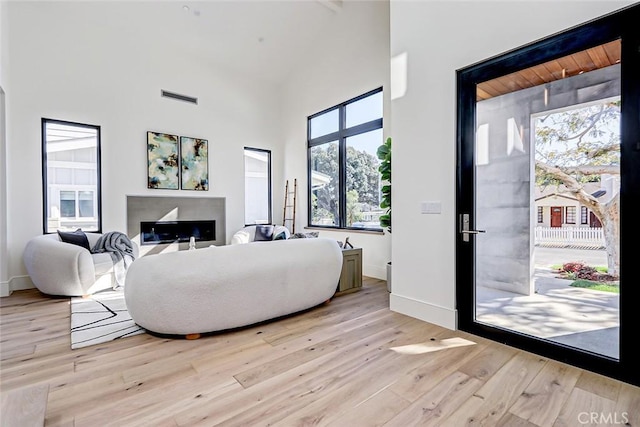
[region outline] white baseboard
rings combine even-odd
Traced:
[[[29,289],[35,288],[35,287],[29,276],[25,275],[26,276],[19,276],[11,278],[8,282],[0,282],[0,297],[5,297],[10,295],[14,291]]]
[[[423,321],[441,326],[453,330],[457,330],[457,310],[453,310],[420,301],[393,293],[390,296],[390,310],[413,317]]]
[[[11,292],[10,290],[10,286],[8,281],[3,281],[1,282],[0,283],[0,297],[4,297],[9,296]]]

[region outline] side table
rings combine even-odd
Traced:
[[[339,282],[335,296],[337,296],[357,291],[362,288],[362,248],[350,248],[346,249],[342,249],[343,259],[342,269]]]

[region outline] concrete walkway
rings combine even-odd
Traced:
[[[549,248],[536,248],[534,256],[536,266],[535,281],[536,294],[528,296],[478,286],[476,297],[476,319],[481,322],[524,333],[611,357],[618,358],[619,308],[619,294],[574,287],[569,286],[572,281],[558,278],[549,268],[550,265],[573,261],[582,261],[590,265],[606,265],[606,256],[605,251]]]

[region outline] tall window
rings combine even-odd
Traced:
[[[539,223],[543,223],[544,218],[543,215],[543,208],[542,206],[538,206],[537,209],[537,222]]]
[[[384,212],[380,207],[380,175],[378,171],[379,161],[376,154],[378,148],[383,142],[382,126],[383,106],[382,87],[308,117],[308,225],[313,226],[377,230],[382,230],[378,219]]]
[[[54,233],[58,230],[64,231],[79,229],[89,232],[101,232],[100,160],[100,127],[96,126],[42,118],[43,196],[44,217],[43,226],[45,233]]]
[[[574,206],[567,206],[566,209],[566,223],[569,224],[575,224],[576,222],[576,207]]]
[[[584,225],[588,224],[588,211],[587,207],[583,206],[581,206],[581,224]]]
[[[245,225],[258,224],[269,224],[272,222],[271,207],[271,151],[245,147],[244,152],[245,194]]]

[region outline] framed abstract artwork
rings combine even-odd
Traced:
[[[181,154],[181,188],[184,190],[195,190],[208,191],[209,187],[208,172],[208,141],[203,139],[180,136]]]
[[[147,134],[147,150],[148,172],[148,188],[153,189],[179,189],[179,177],[178,136],[174,135],[149,131]]]

